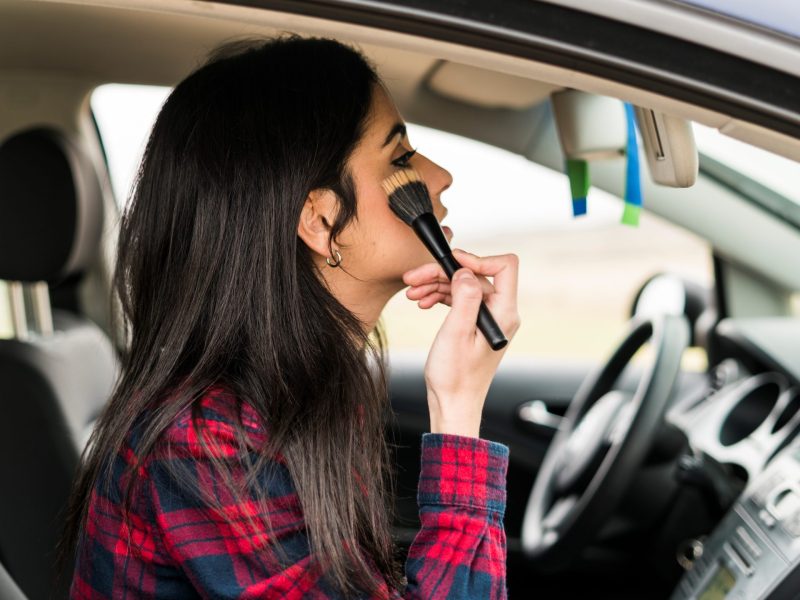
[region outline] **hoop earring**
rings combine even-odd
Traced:
[[[334,250],[336,257],[335,261],[330,260],[333,258],[330,256],[326,258],[326,262],[330,267],[334,268],[340,266],[342,260],[342,256],[338,250]]]

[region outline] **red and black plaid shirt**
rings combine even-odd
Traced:
[[[262,510],[252,497],[240,503],[227,502],[198,440],[186,409],[166,432],[171,446],[170,454],[154,452],[141,468],[144,483],[126,523],[120,513],[121,484],[135,457],[136,435],[129,436],[129,444],[116,458],[111,493],[106,495],[97,484],[91,496],[87,525],[79,544],[71,594],[72,599],[193,598],[337,598],[324,576],[310,568],[307,536],[299,501],[285,466],[278,460],[270,463],[263,480],[269,483],[268,509],[275,537],[294,562],[278,571],[264,557],[271,551],[265,531],[252,532],[233,527],[232,523],[257,522]],[[444,598],[479,599],[506,599],[506,538],[502,520],[505,508],[508,446],[488,440],[454,435],[425,433],[422,437],[422,464],[417,496],[422,526],[411,545],[405,567],[407,588],[390,592],[393,598],[424,599]],[[233,431],[235,400],[220,388],[214,388],[202,400],[201,429],[216,442],[216,450],[229,458],[238,455]],[[196,484],[214,491],[224,507],[224,515],[211,512],[199,502],[196,490],[182,489],[164,466],[168,460],[181,461],[196,476]],[[244,404],[242,412],[244,426],[255,437],[266,435],[258,426],[253,409]]]

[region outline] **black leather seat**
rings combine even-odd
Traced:
[[[55,587],[55,548],[72,479],[92,423],[110,396],[118,365],[112,344],[102,330],[88,319],[63,310],[52,311],[53,333],[29,335],[26,339],[0,339],[0,480],[3,490],[0,496],[0,561],[30,600],[65,597],[68,576],[60,587]],[[46,126],[17,132],[0,144],[0,279],[24,282],[44,281],[53,284],[84,272],[98,251],[103,219],[101,190],[95,169],[77,145],[63,134]]]

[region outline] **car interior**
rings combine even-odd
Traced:
[[[305,11],[267,9],[251,3],[158,0],[2,0],[0,8],[0,375],[4,413],[0,430],[0,598],[35,600],[66,596],[67,589],[53,589],[55,546],[70,484],[93,424],[113,387],[124,342],[112,317],[111,283],[116,229],[127,189],[114,179],[110,139],[94,99],[101,86],[171,88],[202,63],[207,52],[228,39],[288,32],[333,37],[358,46],[375,64],[414,136],[431,145],[446,138],[476,179],[504,178],[481,161],[484,151],[534,175],[502,187],[506,200],[484,197],[462,206],[465,248],[477,253],[515,252],[532,267],[520,275],[523,337],[502,363],[486,400],[481,436],[510,446],[506,514],[508,589],[510,597],[677,598],[795,598],[800,579],[800,198],[786,180],[800,181],[800,139],[684,98],[561,65],[416,34],[370,27]],[[419,527],[416,500],[420,435],[429,429],[423,364],[443,311],[424,313],[401,297],[384,316],[390,354],[390,395],[395,417],[387,431],[397,462],[396,538],[405,551]],[[591,182],[586,216],[573,216],[565,159],[583,163]],[[639,227],[621,223],[631,160],[640,165],[643,206]],[[633,108],[639,145],[631,159],[626,104]],[[558,210],[550,224],[536,216]]]

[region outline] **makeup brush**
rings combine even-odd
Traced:
[[[454,257],[440,225],[433,214],[432,203],[426,185],[417,171],[410,167],[396,172],[384,180],[381,185],[388,196],[390,208],[402,220],[412,228],[440,265],[451,280],[455,272],[462,267]],[[479,309],[477,325],[493,350],[499,350],[509,342],[482,300]]]

